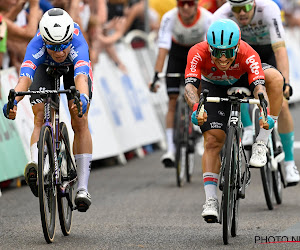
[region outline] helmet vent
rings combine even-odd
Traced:
[[[222,30],[221,35],[221,45],[223,45],[224,31],[225,30]]]
[[[233,33],[232,31],[229,39],[229,45],[231,45],[233,34]]]
[[[48,12],[49,16],[56,16],[63,15],[63,13],[62,9],[56,8],[52,8],[54,9],[50,9]]]
[[[213,38],[213,43],[215,44],[216,43],[215,40],[215,34],[216,33],[212,32]]]

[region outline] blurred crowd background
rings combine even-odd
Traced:
[[[133,29],[141,30],[155,35],[159,28],[160,21],[164,13],[176,6],[176,0],[70,0],[0,0],[0,65],[1,69],[13,66],[19,71],[26,49],[27,44],[35,34],[38,28],[38,24],[41,17],[44,12],[53,7],[57,7],[65,9],[80,26],[85,36],[90,48],[90,57],[93,65],[97,64],[100,53],[107,53],[113,62],[124,72],[126,72],[126,66],[123,61],[119,58],[113,45]],[[285,25],[291,27],[300,26],[300,0],[274,0],[282,8],[282,17]],[[226,0],[199,0],[198,4],[212,12],[226,2]]]

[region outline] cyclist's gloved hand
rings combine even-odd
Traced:
[[[274,119],[270,116],[268,114],[267,119],[267,121],[264,125],[263,123],[263,128],[268,130],[269,129],[275,128],[274,127],[275,123]],[[262,116],[260,116],[259,119],[260,121],[262,118]]]
[[[157,92],[157,90],[159,86],[156,84],[159,79],[158,74],[160,72],[155,72],[153,79],[154,80],[150,83],[149,87],[151,92]]]
[[[204,113],[202,119],[201,119],[199,124],[199,120],[196,117],[196,115],[199,103],[195,103],[193,107],[193,112],[191,116],[191,120],[193,124],[198,125],[198,126],[203,125],[203,124],[207,119],[207,112],[204,108]]]
[[[87,109],[87,106],[89,102],[89,97],[85,94],[80,94],[80,100],[82,103],[82,113],[85,114]]]
[[[6,103],[3,107],[3,113],[6,118],[9,119],[9,114],[7,112],[7,107],[8,103]],[[18,101],[14,100],[14,106],[17,106],[17,102]]]
[[[293,90],[292,86],[288,83],[284,83],[283,90],[283,94],[286,99],[289,100],[290,98],[293,94]]]

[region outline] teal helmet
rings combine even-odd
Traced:
[[[241,37],[241,33],[238,25],[233,21],[229,19],[220,19],[218,20],[213,22],[208,29],[207,36],[207,41],[210,46],[219,49],[226,49],[234,47],[239,43]]]

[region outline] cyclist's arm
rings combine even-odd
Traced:
[[[26,76],[20,76],[17,84],[15,88],[15,91],[18,92],[23,91],[27,91],[29,88],[32,82],[30,78]],[[17,102],[21,101],[24,97],[25,96],[18,96],[15,98]]]
[[[204,45],[202,43],[194,45],[191,49],[190,48],[187,58],[187,62],[185,72],[185,98],[190,108],[192,109],[195,104],[199,102],[199,94],[201,91],[201,87],[200,83],[201,79],[201,65],[202,59],[200,60],[195,60],[195,57],[200,58],[204,57],[199,49],[201,46],[200,44]]]
[[[89,96],[88,81],[88,76],[84,74],[78,74],[75,78],[75,85],[76,89],[81,93],[79,94],[87,94],[85,95]]]
[[[185,85],[185,94],[184,92],[185,99],[187,102],[190,108],[192,109],[195,104],[200,102],[199,101],[198,89],[192,84],[189,83]]]
[[[287,83],[290,83],[289,74],[289,63],[287,50],[285,46],[286,45],[282,46],[281,46],[275,49],[274,51],[277,67],[277,69],[281,72],[285,79],[286,84]]]
[[[167,56],[169,52],[170,51],[164,48],[159,48],[159,50],[155,66],[155,72],[162,72],[165,60],[165,59]]]

